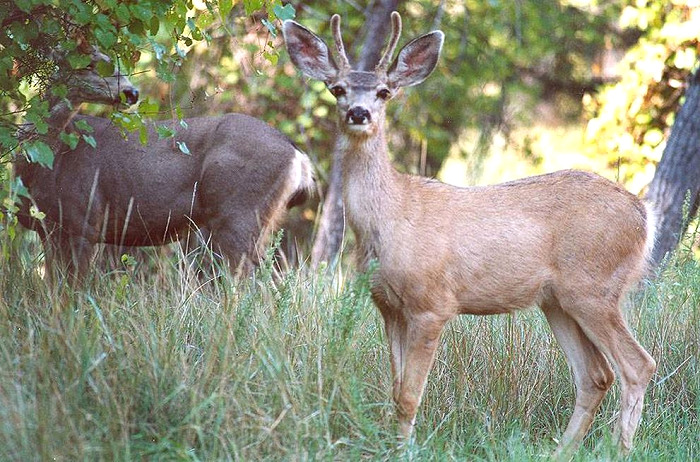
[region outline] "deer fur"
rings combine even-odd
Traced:
[[[626,292],[642,277],[653,240],[654,224],[652,209],[618,185],[592,173],[568,170],[490,186],[459,188],[430,179],[397,172],[390,164],[385,130],[385,105],[401,88],[421,83],[435,68],[445,35],[437,30],[409,42],[391,62],[401,29],[400,15],[393,13],[391,43],[374,72],[355,71],[345,56],[337,14],[330,20],[339,61],[335,61],[323,40],[296,22],[286,21],[282,29],[291,60],[304,75],[324,81],[337,100],[339,140],[342,146],[343,194],[348,220],[357,240],[361,268],[366,269],[371,260],[378,264],[372,279],[372,299],[382,314],[390,349],[394,397],[402,437],[410,437],[443,326],[458,314],[484,315],[510,313],[536,305],[542,309],[572,369],[577,392],[574,411],[555,455],[569,456],[588,431],[596,411],[618,372],[622,385],[621,409],[616,432],[622,450],[629,450],[640,419],[645,390],[655,371],[655,362],[631,335],[619,307]]]
[[[31,200],[25,199],[18,215],[21,224],[38,232],[44,245],[48,266],[60,265],[58,269],[81,278],[88,269],[93,248],[98,243],[122,246],[152,246],[166,244],[184,237],[191,228],[208,232],[214,250],[225,256],[233,270],[249,271],[268,243],[271,234],[284,218],[288,207],[301,203],[312,184],[312,166],[307,156],[296,148],[285,136],[262,121],[242,114],[186,119],[184,124],[172,122],[148,122],[148,142],[145,146],[133,135],[126,138],[108,119],[74,115],[55,103],[51,126],[55,135],[62,129],[72,130],[76,121],[86,121],[93,127],[96,149],[82,142],[73,150],[56,142],[51,143],[56,153],[53,169],[49,169],[20,158],[15,162],[15,171],[31,193]],[[139,94],[125,77],[110,81],[100,77],[94,72],[85,72],[79,79],[73,78],[74,106],[83,101],[119,104],[121,95],[127,94],[126,101],[131,104],[136,101],[128,95]],[[155,129],[156,124],[169,126],[176,133],[174,138],[159,139]],[[33,204],[47,216],[41,221],[33,218],[28,211]],[[192,155],[183,154],[175,141],[185,142]],[[86,88],[101,89],[90,94],[85,93]]]

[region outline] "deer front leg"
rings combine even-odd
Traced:
[[[381,310],[384,317],[387,337],[390,349],[393,381],[393,397],[395,401],[400,430],[400,436],[406,439],[411,437],[417,411],[421,401],[427,379],[428,373],[433,363],[440,336],[446,320],[430,313],[424,313],[408,317],[397,311],[390,312],[386,310]]]

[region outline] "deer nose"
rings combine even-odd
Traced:
[[[359,106],[351,108],[347,113],[346,118],[346,123],[350,124],[359,125],[369,124],[371,121],[371,116],[370,112],[366,109]]]
[[[124,93],[126,103],[130,105],[132,105],[138,102],[139,95],[139,91],[135,88],[127,88],[122,91],[123,95]]]

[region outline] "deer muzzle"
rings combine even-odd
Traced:
[[[139,98],[139,90],[134,87],[129,87],[122,90],[122,94],[124,95],[124,100],[128,105],[132,105],[137,103]]]
[[[346,123],[349,125],[360,125],[358,126],[369,125],[371,122],[371,116],[370,112],[366,109],[360,106],[356,106],[350,109],[349,109],[346,115]]]

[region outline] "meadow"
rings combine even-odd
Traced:
[[[314,271],[304,266],[279,273],[270,257],[251,279],[236,281],[226,277],[208,281],[182,258],[158,258],[150,270],[135,268],[96,274],[79,290],[49,289],[37,272],[39,250],[32,243],[12,246],[0,269],[0,461],[195,460],[399,460],[416,461],[473,460],[478,461],[547,460],[573,409],[574,388],[566,362],[542,315],[536,308],[508,316],[462,317],[447,326],[418,417],[414,441],[397,446],[388,354],[381,319],[369,296],[367,275],[357,274],[349,262]],[[700,268],[689,250],[680,250],[656,279],[644,282],[625,305],[626,318],[640,341],[658,362],[658,370],[647,393],[642,422],[629,460],[679,461],[700,460]],[[619,390],[617,383],[606,398],[576,460],[617,460],[610,431],[618,410]]]

